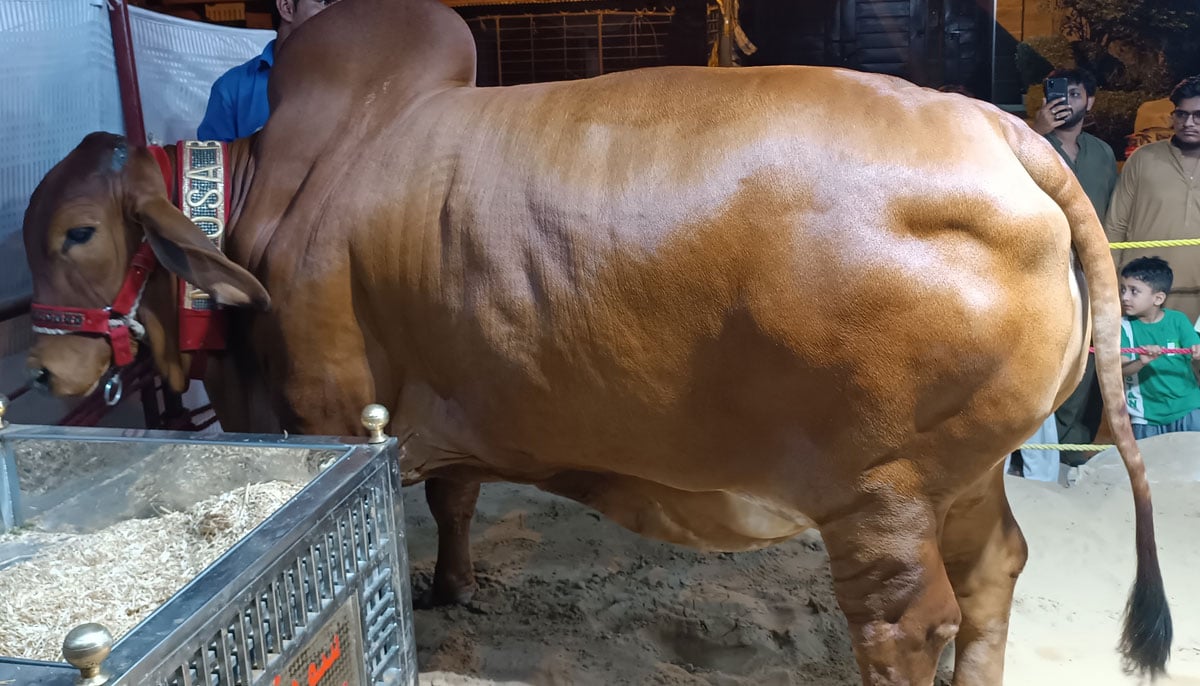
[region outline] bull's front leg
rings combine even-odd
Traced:
[[[466,604],[471,600],[477,588],[470,551],[470,527],[480,490],[479,482],[445,478],[430,478],[425,484],[427,502],[438,527],[438,549],[432,591],[432,601],[435,605]]]
[[[352,355],[335,356],[335,346],[319,347],[314,351],[293,346],[286,349],[286,354],[264,361],[272,369],[279,402],[278,414],[282,429],[293,434],[339,436],[363,436],[368,432],[362,424],[362,411],[371,403],[381,403],[394,413],[392,403],[379,399],[379,388],[367,361]]]
[[[287,336],[289,321],[284,321],[284,340],[292,343],[287,349],[290,365],[277,358],[272,361],[275,370],[286,370],[287,377],[278,380],[283,392],[284,406],[281,416],[284,428],[303,434],[338,435],[360,435],[364,430],[360,423],[362,409],[372,402],[382,402],[392,411],[394,424],[402,421],[400,404],[381,401],[377,397],[400,398],[399,389],[390,383],[396,381],[387,372],[388,361],[371,353],[378,350],[362,330],[349,325],[331,328],[323,338],[315,341],[311,335],[303,335],[302,321],[291,337]],[[426,480],[426,499],[438,528],[438,552],[431,599],[437,605],[468,603],[477,589],[470,552],[469,532],[480,488],[478,481],[454,477],[438,477]],[[344,353],[355,350],[366,351],[362,356]]]
[[[360,365],[344,358],[293,366],[293,376],[283,381],[285,408],[282,414],[285,428],[296,433],[326,435],[356,435],[364,433],[360,421],[362,409],[368,404],[379,401],[374,396],[381,392],[389,396],[399,395],[377,385],[365,361]],[[434,605],[468,604],[477,588],[470,551],[470,527],[480,489],[479,481],[456,477],[432,477],[425,482],[427,502],[438,529],[438,551],[431,598]],[[398,407],[389,407],[393,412],[393,424],[401,420],[397,415]],[[337,372],[327,374],[312,374],[313,368]]]
[[[223,431],[245,433],[277,434],[283,432],[283,427],[275,411],[275,401],[263,377],[256,371],[259,367],[253,359],[242,353],[230,352],[211,354],[207,361],[207,369],[204,379],[205,392],[211,404]]]

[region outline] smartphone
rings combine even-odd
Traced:
[[[1045,98],[1048,103],[1058,99],[1066,99],[1068,92],[1068,79],[1064,77],[1057,77],[1055,78],[1049,78],[1044,81]]]

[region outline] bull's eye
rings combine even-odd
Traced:
[[[62,250],[65,252],[75,245],[87,243],[93,236],[95,232],[95,228],[91,226],[83,226],[69,229],[66,233],[66,238]]]

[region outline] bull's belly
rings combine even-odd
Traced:
[[[734,481],[710,482],[701,490],[680,488],[650,474],[637,475],[616,471],[602,460],[547,460],[519,450],[501,448],[481,440],[452,404],[434,396],[427,388],[409,387],[400,404],[401,412],[392,426],[394,433],[405,438],[401,461],[402,476],[407,485],[438,477],[486,481],[525,483],[592,507],[631,531],[647,537],[701,550],[732,552],[757,549],[793,537],[815,525],[811,516]],[[695,469],[703,471],[705,459],[696,455]]]
[[[705,550],[737,551],[757,548],[796,536],[856,499],[861,474],[895,457],[936,463],[929,471],[948,484],[925,484],[943,493],[974,480],[1037,427],[1052,408],[1054,376],[1044,362],[1017,374],[971,374],[991,380],[975,391],[954,377],[913,396],[919,410],[880,405],[873,399],[859,399],[859,405],[840,404],[816,392],[803,403],[787,403],[765,395],[760,415],[749,419],[716,404],[660,422],[614,406],[600,428],[564,394],[554,411],[524,408],[519,394],[507,393],[496,415],[469,416],[456,404],[422,384],[406,386],[398,403],[396,435],[408,437],[401,471],[409,484],[439,477],[527,483],[595,508],[628,529],[648,537]],[[744,388],[735,384],[725,386],[730,397]]]
[[[687,491],[638,477],[609,472],[572,469],[545,471],[535,476],[529,465],[505,467],[487,462],[473,455],[450,453],[426,444],[417,436],[406,443],[401,471],[407,484],[438,476],[529,484],[593,508],[624,527],[642,536],[704,551],[734,552],[758,549],[793,537],[816,525],[807,515],[754,496],[726,491]]]
[[[792,537],[813,526],[813,522],[801,513],[779,507],[756,497],[724,491],[684,491],[634,477],[577,471],[561,473],[535,485],[544,490],[567,497],[596,509],[623,526],[641,535],[701,550],[729,552],[757,549]]]

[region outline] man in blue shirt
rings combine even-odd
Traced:
[[[295,28],[330,5],[337,0],[276,0],[272,15],[277,37],[266,45],[262,53],[248,61],[229,70],[215,81],[212,87],[205,115],[197,130],[197,139],[230,141],[253,134],[265,124],[269,115],[267,84],[277,48]]]

